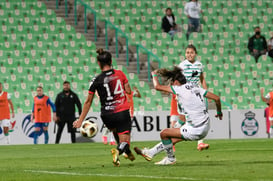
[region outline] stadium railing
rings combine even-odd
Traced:
[[[139,68],[140,70],[139,59],[140,49],[142,49],[147,56],[148,70],[148,80],[151,81],[150,74],[151,73],[150,64],[151,63],[153,57],[158,63],[160,68],[161,61],[158,56],[157,56],[150,51],[144,47],[142,45],[133,43],[129,43],[129,37],[119,28],[106,19],[104,19],[105,23],[105,28],[106,30],[110,27],[114,29],[115,31],[116,45],[115,43],[116,49],[116,57],[118,57],[119,56],[118,51],[118,43],[117,39],[120,37],[126,39],[126,59],[127,67],[129,64],[129,44],[135,45],[137,49],[137,55],[138,75],[140,72]],[[94,27],[95,41],[97,41],[97,21],[98,17],[97,12],[93,9],[87,4],[81,0],[75,0],[74,4],[75,6],[74,11],[75,25],[77,25],[77,5],[79,4],[83,6],[84,8],[84,23],[85,33],[87,33],[87,11],[89,11],[93,14],[94,18]],[[107,31],[105,31],[106,50],[107,48],[108,50],[108,35]],[[68,7],[67,2],[68,4],[67,0],[65,0],[65,10],[66,16],[67,18]],[[58,0],[56,0],[56,7],[58,10]]]

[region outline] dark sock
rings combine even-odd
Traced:
[[[126,142],[120,142],[122,143],[118,144],[117,148],[119,152],[119,154],[121,154],[125,152],[126,154],[131,152],[129,148],[129,144]]]

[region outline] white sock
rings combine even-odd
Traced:
[[[149,152],[150,156],[154,157],[155,155],[163,151],[164,150],[164,146],[162,142],[159,143],[153,147],[154,148],[149,149]]]
[[[200,143],[203,143],[203,140],[199,140],[198,142],[198,146]]]
[[[167,156],[170,161],[174,161],[175,159],[174,153],[173,150],[173,144],[171,140],[162,140],[164,148],[167,153]]]
[[[110,142],[115,142],[115,139],[112,132],[110,132]]]
[[[110,130],[106,128],[103,133],[103,136],[107,137],[107,136],[110,131]]]
[[[6,144],[10,144],[10,136],[8,135],[4,137],[6,138]]]
[[[273,134],[273,128],[271,127],[269,131],[270,134]]]

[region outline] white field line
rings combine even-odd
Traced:
[[[178,180],[201,180],[199,179],[192,178],[186,177],[167,177],[155,176],[137,175],[122,175],[104,174],[87,173],[83,173],[67,172],[59,172],[55,171],[37,170],[24,170],[25,172],[38,173],[50,174],[61,175],[65,175],[82,176],[93,176],[110,177],[125,177],[140,178],[157,179],[161,179]],[[210,179],[202,178],[202,180],[214,181],[217,179]]]

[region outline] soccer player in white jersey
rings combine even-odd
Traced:
[[[167,152],[167,157],[160,161],[154,164],[161,165],[167,165],[174,164],[176,161],[175,156],[173,150],[173,144],[182,141],[188,141],[199,140],[205,137],[209,131],[210,125],[210,120],[205,101],[205,97],[214,100],[216,104],[217,113],[216,117],[219,117],[220,121],[222,119],[221,104],[219,96],[207,91],[195,84],[187,83],[185,76],[182,73],[180,68],[174,66],[174,70],[161,69],[152,73],[153,79],[153,83],[156,90],[169,92],[177,95],[179,105],[182,105],[186,119],[186,123],[180,128],[167,128],[163,130],[160,134],[164,150]],[[174,84],[171,86],[160,85],[157,76],[160,75],[168,80],[171,80]]]
[[[197,85],[201,84],[204,89],[207,89],[207,85],[203,74],[203,66],[201,62],[195,59],[197,55],[197,51],[195,46],[191,44],[187,46],[185,56],[186,56],[186,60],[185,60],[179,64],[179,68],[183,70],[182,72],[185,74],[186,81],[192,84]],[[142,150],[137,147],[133,148],[137,154],[143,155],[145,159],[149,161],[157,154],[164,150],[163,146],[161,142],[160,142],[150,149],[145,148]],[[185,121],[185,116],[182,114],[184,114],[182,110],[178,109],[178,113],[180,114],[178,117],[178,121],[174,124],[174,128],[179,128],[183,125]],[[204,149],[208,149],[209,148],[209,144],[203,143],[203,140],[198,140],[197,148],[200,152]],[[173,109],[173,105],[177,104],[177,100],[174,98],[177,96],[172,96],[172,100],[171,109]],[[180,108],[182,105],[176,107]]]
[[[190,44],[190,45],[187,46],[185,56],[186,56],[186,60],[185,60],[179,64],[179,66],[183,71],[184,76],[185,76],[188,83],[191,83],[195,85],[200,85],[201,84],[203,88],[207,90],[207,86],[203,73],[203,66],[201,62],[195,59],[197,55],[197,51],[195,46]],[[198,150],[201,151],[204,149],[208,149],[209,148],[209,144],[203,143],[203,140],[198,140],[197,147]]]

